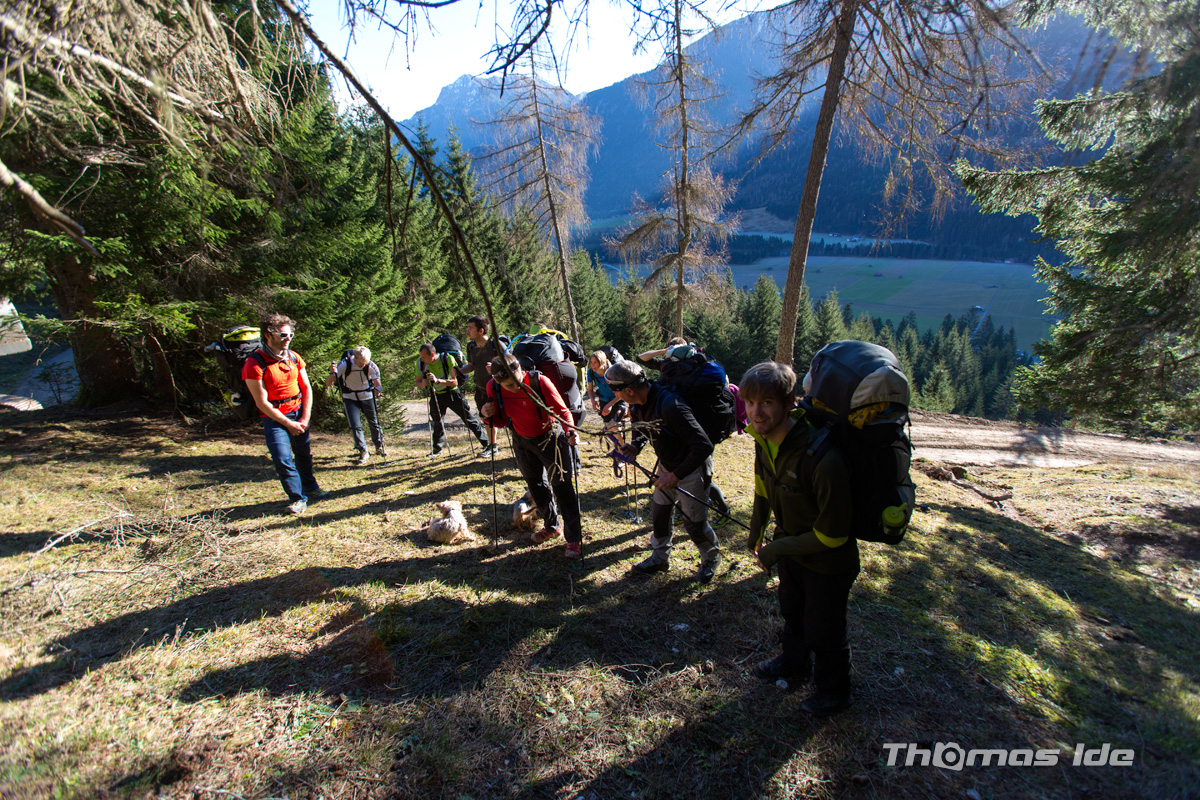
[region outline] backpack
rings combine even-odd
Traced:
[[[462,369],[466,363],[463,349],[458,339],[450,333],[443,333],[433,339],[432,343],[438,354],[445,374],[448,370],[448,362],[447,355],[454,355],[457,362],[454,372],[458,384],[456,388],[460,391],[465,391],[467,381],[470,376]]]
[[[562,341],[551,332],[523,336],[512,345],[511,351],[521,364],[524,371],[539,370],[552,382],[559,391],[569,409],[578,409],[582,407],[582,400],[578,384],[578,372],[564,353]]]
[[[588,360],[588,355],[580,344],[569,339],[564,338],[560,338],[560,345],[567,359],[576,364],[586,364]]]
[[[692,345],[674,347],[664,358],[660,370],[659,383],[681,396],[691,408],[695,417],[714,446],[727,438],[733,431],[735,415],[735,401],[724,369],[717,361],[710,359]]]
[[[237,417],[243,419],[252,419],[259,416],[259,409],[251,398],[241,374],[245,361],[260,348],[260,333],[258,328],[246,325],[239,325],[226,329],[218,340],[205,347],[205,352],[210,352],[214,354],[225,378],[227,389],[223,394],[224,401]]]
[[[374,391],[374,387],[371,386],[368,376],[368,371],[373,361],[369,361],[363,368],[359,369],[355,364],[352,350],[348,349],[343,354],[341,361],[346,363],[347,367],[345,376],[339,369],[335,374],[335,382],[340,392],[344,394],[355,394],[367,391]],[[350,373],[356,370],[361,371],[364,376],[364,382],[368,388],[364,389],[352,389],[348,387],[346,381]]]
[[[827,345],[817,353],[803,382],[805,396],[801,403],[809,419],[820,429],[813,437],[801,470],[802,484],[811,488],[813,470],[824,454],[838,445],[849,469],[854,502],[851,529],[857,539],[894,545],[901,543],[915,505],[915,486],[909,473],[913,445],[908,435],[910,387],[895,355],[886,348],[863,341],[843,340]]]
[[[615,364],[623,361],[624,359],[620,352],[613,345],[602,345],[596,349],[605,353],[608,359],[610,364]]]

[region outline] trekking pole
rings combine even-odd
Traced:
[[[430,454],[432,456],[435,448],[434,441],[434,435],[432,425],[432,418],[434,403],[434,398],[432,386],[429,386],[429,400],[427,404],[427,422],[429,431],[431,447]]]
[[[749,525],[745,524],[728,514],[721,511],[710,504],[702,500],[683,488],[676,486],[675,490],[681,494],[697,502],[721,516],[725,517],[748,531],[751,530]],[[647,476],[648,480],[652,482],[655,476],[632,458],[628,458],[627,462],[635,467]]]
[[[495,447],[491,447],[491,477],[493,493],[493,520],[492,547],[495,548],[498,542],[498,521],[497,498],[495,467]],[[494,435],[494,427],[489,424],[489,429]]]

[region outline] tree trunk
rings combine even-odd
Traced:
[[[538,153],[541,164],[541,170],[553,229],[555,237],[562,283],[569,316],[569,323],[572,339],[576,342],[582,344],[578,329],[576,313],[568,278],[566,241],[560,221],[551,178],[549,160],[546,154],[542,116],[537,91],[538,87],[536,65],[533,61],[533,50],[530,54],[531,74],[531,87],[538,141]]]
[[[96,404],[136,394],[138,390],[137,378],[128,347],[116,336],[111,328],[81,320],[97,318],[93,285],[96,279],[74,255],[67,255],[46,266],[52,278],[51,288],[63,322],[72,323],[70,339],[80,386],[79,400],[86,404]]]
[[[843,0],[837,23],[838,28],[834,47],[830,60],[822,102],[815,130],[801,203],[795,227],[783,300],[780,332],[777,345],[776,361],[792,365],[799,305],[804,281],[807,258],[819,193],[827,156],[859,4],[859,0]]]
[[[682,30],[682,0],[674,0],[674,19],[675,75],[680,117],[680,161],[676,176],[676,186],[679,234],[677,254],[676,319],[676,337],[683,337],[684,285],[684,273],[691,236],[691,223],[688,204],[689,168],[689,131],[688,104],[685,81],[685,57]]]

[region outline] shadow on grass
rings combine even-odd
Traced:
[[[0,532],[0,558],[5,558],[25,553],[33,553],[41,549],[49,542],[62,533],[52,530],[22,533]],[[72,541],[83,543],[98,541],[108,538],[104,536],[81,532]]]
[[[1185,787],[1200,788],[1200,725],[1188,698],[1200,681],[1198,615],[1157,588],[1151,580],[988,509],[933,505],[932,510],[946,514],[947,524],[925,537],[932,557],[898,559],[882,578],[883,589],[872,603],[855,602],[865,625],[883,639],[895,638],[897,647],[877,658],[876,672],[884,676],[880,683],[908,693],[912,719],[918,729],[927,703],[961,702],[963,688],[978,698],[978,721],[955,730],[927,731],[930,741],[958,740],[963,747],[1054,747],[1054,741],[1037,741],[1049,719],[1061,725],[1072,743],[1111,742],[1113,747],[1137,748],[1137,765],[1114,778],[1137,797],[1187,796]],[[1076,768],[1068,776],[1077,791],[1100,775]],[[1023,739],[1003,739],[1004,717],[1026,721],[1008,728]],[[929,679],[949,687],[950,693],[930,690]],[[899,665],[911,678],[887,676]]]
[[[278,697],[309,692],[373,698],[381,708],[413,698],[417,711],[384,727],[398,748],[390,785],[398,797],[469,793],[484,796],[662,797],[800,795],[887,797],[959,797],[975,786],[983,796],[1186,796],[1195,783],[1200,724],[1179,699],[1181,682],[1196,685],[1196,614],[1156,592],[1148,580],[993,511],[932,504],[946,523],[877,559],[854,588],[850,618],[859,699],[851,710],[829,722],[815,722],[798,711],[799,697],[747,680],[740,634],[760,620],[765,577],[726,569],[714,584],[701,588],[691,579],[695,550],[683,541],[668,575],[605,580],[602,574],[636,558],[645,530],[625,530],[588,543],[585,569],[574,574],[555,547],[534,548],[512,540],[453,549],[424,546],[418,557],[358,567],[298,570],[209,592],[97,625],[53,642],[51,664],[14,674],[0,684],[0,697],[42,693],[175,632],[203,632],[283,614],[298,606],[326,602],[337,609],[316,625],[307,652],[281,653],[212,671],[178,691],[188,702],[261,690]],[[610,744],[605,761],[571,762],[589,740],[528,710],[501,708],[502,722],[480,711],[449,714],[462,730],[447,730],[445,700],[488,696],[502,679],[578,674],[592,668],[620,680],[630,698],[605,725],[582,731]],[[885,767],[885,742],[959,742],[965,747],[1046,747],[1059,735],[1139,749],[1135,768],[1030,772],[1011,768],[952,773],[930,767]],[[376,585],[402,588],[378,606],[361,599],[358,591]],[[690,668],[695,691],[664,682]],[[408,497],[422,503],[446,497],[444,488]],[[728,552],[740,549],[740,532],[723,533]],[[793,775],[797,753],[811,773]],[[477,493],[489,482],[485,476],[466,490]],[[606,489],[614,502],[624,490],[621,485]]]

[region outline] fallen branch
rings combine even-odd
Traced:
[[[999,494],[993,494],[983,489],[976,483],[966,479],[967,471],[961,467],[948,468],[939,466],[933,466],[922,471],[931,477],[940,480],[949,482],[956,486],[972,491],[988,501],[999,502],[1010,499],[1014,496],[1011,491],[1005,491]]]

